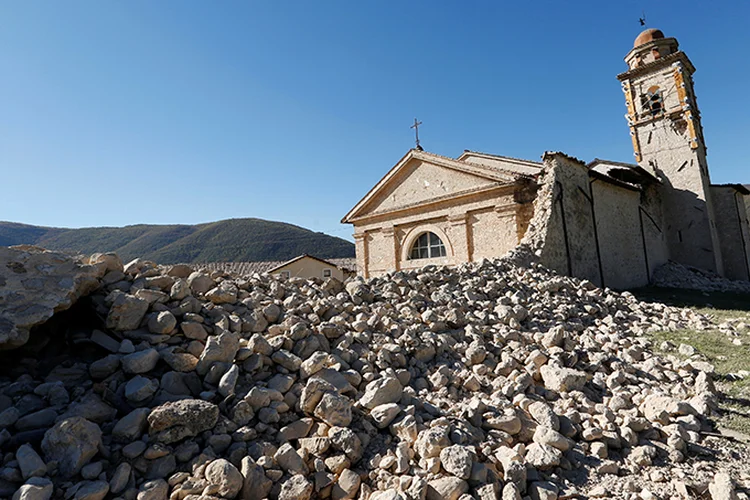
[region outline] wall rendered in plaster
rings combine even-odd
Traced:
[[[399,270],[418,268],[431,264],[452,265],[488,258],[498,258],[518,244],[518,227],[516,213],[523,208],[524,215],[528,210],[525,205],[514,202],[514,186],[498,187],[494,192],[478,193],[459,200],[448,200],[430,207],[409,209],[388,216],[376,217],[369,222],[363,221],[355,223],[355,240],[357,248],[358,273],[367,277],[380,275]],[[425,231],[435,232],[443,240],[448,255],[440,258],[409,260],[407,257],[413,240]]]
[[[712,186],[711,190],[715,213],[725,277],[736,280],[750,280],[750,261],[748,257],[750,250],[750,239],[746,209],[742,196],[733,187],[717,186]]]
[[[345,279],[343,271],[335,266],[328,265],[315,259],[309,258],[302,258],[276,270],[273,274],[278,274],[284,271],[289,271],[290,277],[313,278],[323,278],[323,271],[327,269],[331,270],[332,277],[342,281]]]
[[[647,257],[644,251],[644,239],[641,231],[640,192],[631,190],[598,180],[591,184],[596,210],[596,220],[598,232],[599,249],[602,256],[602,266],[605,286],[620,290],[642,286],[649,281],[649,271]]]

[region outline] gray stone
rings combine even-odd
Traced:
[[[546,387],[551,390],[561,392],[577,391],[582,389],[587,380],[587,375],[583,372],[569,368],[546,364],[541,367],[540,371]]]
[[[145,431],[147,424],[147,418],[151,410],[147,408],[139,408],[132,411],[117,422],[112,430],[112,437],[116,442],[129,443],[139,438]]]
[[[389,403],[397,403],[401,398],[403,387],[397,378],[388,376],[384,376],[369,383],[366,387],[364,395],[360,398],[359,403],[364,407],[371,410],[377,406]]]
[[[273,483],[265,474],[263,467],[259,465],[249,456],[244,456],[241,462],[241,473],[244,479],[242,488],[239,499],[244,500],[261,500],[269,496]]]
[[[730,476],[727,472],[723,471],[715,474],[713,481],[709,485],[709,490],[712,500],[737,500],[738,497],[736,493],[735,487]]]
[[[32,447],[30,444],[24,444],[17,449],[15,456],[17,461],[23,478],[25,481],[31,477],[46,475],[47,471],[46,465],[42,459]]]
[[[87,481],[80,486],[73,497],[73,500],[103,500],[109,491],[109,484],[104,481]]]
[[[117,467],[112,474],[109,484],[111,493],[117,494],[125,490],[129,482],[132,469],[131,465],[127,462],[122,462]]]
[[[469,490],[469,485],[465,480],[455,477],[444,477],[429,481],[426,492],[427,492],[426,499],[429,500],[458,500],[458,498]]]
[[[158,334],[170,334],[175,328],[177,324],[177,321],[174,315],[168,311],[162,311],[150,316],[148,323],[148,328],[151,333]]]
[[[359,491],[361,481],[359,475],[350,469],[344,469],[339,475],[339,477],[331,492],[331,496],[333,500],[344,500],[353,499]]]
[[[322,397],[314,411],[314,415],[329,425],[334,426],[340,426],[345,427],[350,425],[352,421],[352,401],[347,397],[337,393],[327,392]]]
[[[142,484],[138,492],[137,500],[167,500],[169,485],[164,479],[156,479],[154,480],[148,481]]]
[[[121,360],[122,370],[128,374],[141,374],[149,372],[155,368],[159,358],[159,354],[157,350],[153,348],[143,350],[124,356]]]
[[[442,465],[446,472],[462,479],[467,479],[471,476],[472,468],[474,461],[474,454],[471,449],[465,446],[457,445],[453,445],[442,449],[439,456]]]
[[[180,324],[180,328],[186,338],[203,341],[207,339],[208,335],[204,327],[200,323],[194,322],[184,322]]]
[[[214,287],[214,281],[206,274],[202,272],[196,271],[188,275],[187,281],[190,287],[194,293],[202,295]]]
[[[136,375],[125,384],[125,397],[130,401],[137,404],[145,401],[151,398],[155,394],[159,387],[158,381],[147,378],[140,375]]]
[[[54,492],[54,487],[52,482],[49,478],[31,477],[28,481],[17,490],[13,495],[12,500],[50,500]]]
[[[139,328],[140,324],[148,309],[149,305],[148,301],[120,292],[116,292],[106,321],[107,328],[120,331],[135,330]]]
[[[239,337],[237,333],[228,331],[224,331],[218,335],[208,337],[206,344],[195,369],[199,375],[205,375],[214,363],[231,363],[239,349]]]
[[[91,480],[95,479],[102,473],[103,469],[103,463],[100,461],[87,464],[81,470],[81,475],[84,479]]]
[[[529,487],[529,495],[532,500],[557,500],[559,490],[553,483],[546,481],[537,481],[531,483]]]
[[[72,417],[59,422],[45,433],[42,443],[41,448],[47,462],[54,460],[58,463],[58,472],[63,478],[68,478],[78,474],[83,466],[95,456],[101,443],[102,432],[97,425],[81,417]]]
[[[277,451],[274,456],[274,459],[281,468],[291,474],[301,474],[306,475],[309,471],[303,459],[289,443],[284,443]]]
[[[313,491],[313,484],[306,479],[304,475],[298,474],[291,477],[282,483],[278,498],[278,500],[308,500],[311,498]]]
[[[20,418],[16,421],[15,426],[16,430],[21,431],[51,427],[54,423],[58,416],[57,412],[51,408],[48,408],[31,413]]]
[[[219,408],[213,404],[202,400],[189,399],[166,403],[153,409],[148,417],[151,434],[156,434],[159,441],[167,443],[178,441],[186,437],[196,436],[201,432],[211,429],[216,425],[219,417]]]
[[[113,354],[112,354],[93,362],[89,367],[89,373],[94,380],[103,380],[116,372],[120,366],[120,356]]]

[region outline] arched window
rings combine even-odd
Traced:
[[[442,257],[446,257],[446,251],[445,246],[441,239],[435,234],[431,232],[426,232],[418,236],[411,249],[409,260]]]

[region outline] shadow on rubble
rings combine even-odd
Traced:
[[[649,286],[630,291],[639,299],[648,302],[657,302],[679,307],[699,307],[743,311],[750,311],[750,294],[746,294],[734,292],[707,292],[696,290]]]
[[[89,340],[94,329],[104,330],[104,320],[97,315],[93,306],[88,298],[82,298],[69,309],[56,314],[43,324],[31,329],[28,343],[17,349],[0,352],[0,376],[9,376],[15,378],[23,374],[29,374],[36,378],[44,378],[49,372],[58,367],[71,365],[81,361],[89,363],[109,353]]]

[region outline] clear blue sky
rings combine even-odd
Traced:
[[[196,223],[236,217],[255,217],[284,221],[347,238],[352,230],[339,220],[413,144],[412,120],[416,116],[425,123],[419,131],[425,150],[454,157],[467,149],[537,160],[545,150],[559,150],[588,161],[596,157],[632,162],[623,97],[616,75],[626,69],[623,59],[641,29],[637,21],[645,7],[649,25],[676,37],[697,68],[695,77],[713,182],[750,182],[750,161],[746,152],[750,138],[750,2],[663,1],[517,2],[481,1],[187,1],[1,1],[0,5],[0,219],[49,226],[77,227],[145,223]]]

